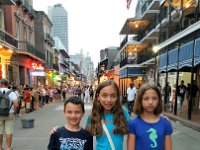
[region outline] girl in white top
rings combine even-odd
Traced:
[[[87,85],[85,89],[85,93],[84,102],[85,104],[87,100],[89,104],[90,102],[90,97],[89,90],[89,86]]]

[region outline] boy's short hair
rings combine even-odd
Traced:
[[[65,101],[64,106],[64,113],[65,111],[66,108],[65,108],[68,103],[71,103],[77,105],[81,105],[82,111],[83,112],[85,112],[84,106],[84,102],[79,98],[75,96],[71,96],[73,97],[70,97]]]

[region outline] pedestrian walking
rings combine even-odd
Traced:
[[[118,85],[113,81],[111,80],[107,80],[101,83],[100,83],[96,90],[94,99],[93,104],[92,111],[91,115],[89,115],[87,120],[86,129],[94,136],[96,136],[96,145],[95,149],[98,150],[123,150],[123,147],[124,135],[128,133],[127,124],[128,119],[129,121],[129,115],[127,109],[122,107],[120,100],[120,94]]]
[[[31,92],[30,94],[31,90],[29,86],[26,86],[24,89],[25,92],[24,95],[25,109],[26,113],[29,113],[31,109]]]
[[[8,96],[9,100],[10,109],[9,112],[9,116],[0,116],[0,150],[4,149],[3,148],[2,146],[3,142],[3,135],[5,129],[6,139],[6,150],[11,150],[12,139],[14,124],[15,118],[15,114],[17,110],[18,106],[18,102],[16,94],[14,92],[10,92]],[[0,82],[0,91],[3,93],[7,93],[9,91],[8,86],[9,83],[8,80],[4,79],[1,79]]]
[[[177,93],[179,104],[179,108],[180,114],[182,111],[182,106],[184,101],[186,90],[186,85],[185,87],[184,82],[182,79],[181,82],[179,86],[178,85]]]
[[[89,104],[90,102],[90,98],[89,89],[89,85],[87,85],[85,89],[84,103],[86,103],[87,100]]]
[[[64,104],[64,115],[67,122],[63,127],[57,128],[57,130],[53,133],[51,134],[50,139],[48,146],[48,150],[93,150],[93,138],[91,134],[85,130],[80,126],[80,122],[85,113],[83,101],[79,98],[75,96],[74,96],[67,99]]]
[[[66,99],[66,87],[62,87],[62,101],[65,101]]]
[[[130,82],[130,87],[128,87],[127,92],[128,107],[128,111],[130,116],[131,116],[131,113],[133,110],[134,103],[137,91],[137,90],[132,82],[131,84]]]
[[[81,98],[82,90],[81,91],[81,86],[79,85],[77,89],[78,98],[82,99]]]
[[[131,119],[128,123],[129,134],[128,135],[128,150],[172,150],[172,144],[171,135],[173,131],[173,129],[171,123],[160,115],[162,112],[162,99],[160,91],[158,87],[154,85],[147,84],[143,85],[142,85],[138,92],[136,100],[134,107],[134,113],[138,116],[135,118]]]
[[[40,107],[44,106],[46,101],[46,91],[44,87],[44,85],[41,85],[39,89],[39,94],[40,92],[39,99]]]
[[[174,109],[174,105],[176,93],[176,84],[174,84],[172,90],[172,96],[171,101],[172,99],[171,106],[171,111],[172,113]],[[160,89],[159,86],[158,88]]]
[[[169,102],[171,94],[171,85],[170,87],[169,82],[167,82],[163,89],[164,101],[164,110],[167,111],[169,107]]]
[[[13,85],[12,88],[13,92],[16,94],[18,102],[18,109],[16,110],[16,114],[17,116],[21,116],[20,112],[22,101],[22,100],[18,91],[17,86]]]
[[[91,85],[89,89],[90,99],[91,100],[93,100],[93,95],[94,93],[92,85]]]
[[[49,87],[49,99],[51,103],[53,101],[54,93],[54,87]]]

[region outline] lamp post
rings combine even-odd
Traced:
[[[158,57],[159,48],[156,44],[155,47],[154,45],[152,49],[155,55],[154,58],[155,56],[155,64],[154,77],[154,82],[158,83],[157,84],[158,87],[159,85],[158,86],[159,80],[159,74],[158,67],[158,63],[157,58],[158,60],[157,55]],[[156,74],[156,70],[157,72],[157,77]],[[157,78],[157,79],[156,80],[156,78]]]

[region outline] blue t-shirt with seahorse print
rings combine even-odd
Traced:
[[[158,121],[155,123],[150,123],[146,122],[142,119],[139,117],[138,117],[131,119],[128,123],[129,132],[130,134],[134,134],[136,136],[135,141],[135,150],[164,150],[165,144],[165,136],[167,135],[171,135],[173,131],[173,128],[170,122],[162,117],[160,117],[159,121]]]

